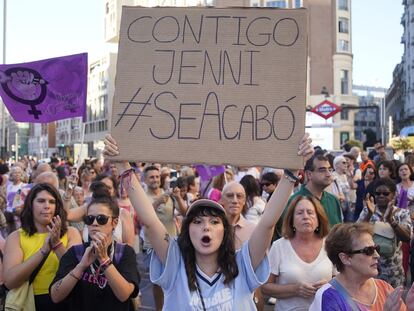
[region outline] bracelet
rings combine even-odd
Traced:
[[[109,258],[103,263],[105,264],[101,264],[100,269],[103,272],[111,265],[113,264],[112,260]]]
[[[292,183],[295,183],[300,181],[300,178],[293,174],[294,173],[287,169],[284,169],[284,175],[287,180]]]
[[[64,243],[61,241],[58,242],[58,243],[53,246],[52,247],[53,252],[54,251]]]
[[[70,271],[69,275],[76,279],[78,281],[82,280],[74,274],[73,271]]]
[[[120,190],[121,194],[123,192],[124,188],[124,179],[125,181],[126,179],[127,187],[125,187],[127,189],[131,187],[131,177],[134,173],[135,175],[135,171],[133,168],[129,168],[131,169],[126,170],[120,174],[119,178]]]

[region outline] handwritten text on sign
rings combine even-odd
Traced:
[[[112,116],[112,132],[119,144],[122,158],[132,160],[189,163],[284,166],[294,168],[300,166],[296,153],[298,143],[303,134],[306,81],[306,10],[247,9],[149,8],[124,7],[121,25],[116,85]]]

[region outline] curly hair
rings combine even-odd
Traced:
[[[30,237],[37,232],[36,227],[34,223],[33,210],[33,202],[39,193],[43,191],[47,191],[55,200],[55,211],[54,216],[60,216],[61,220],[61,227],[60,238],[67,232],[67,214],[63,206],[63,203],[59,192],[52,186],[45,183],[41,183],[34,186],[30,191],[25,199],[23,208],[22,212],[20,216],[21,222],[21,227]]]
[[[183,257],[188,280],[188,285],[190,290],[193,291],[197,289],[196,280],[196,262],[195,249],[190,239],[189,228],[194,218],[201,216],[219,217],[222,221],[224,228],[224,236],[218,252],[217,262],[221,272],[225,275],[224,284],[227,284],[233,281],[237,276],[239,272],[236,260],[235,244],[234,237],[234,232],[224,213],[210,207],[204,206],[199,206],[191,209],[188,215],[183,220],[181,231],[177,241]]]

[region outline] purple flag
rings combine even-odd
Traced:
[[[201,165],[195,165],[195,167],[200,177],[200,192],[201,194],[205,194],[206,188],[210,185],[210,181],[213,177],[225,172],[225,165],[217,166],[203,165],[199,164]]]
[[[0,95],[10,114],[16,122],[45,123],[68,118],[81,117],[85,122],[86,116],[87,78],[88,67],[87,53],[83,53],[26,63],[7,65],[0,65]]]

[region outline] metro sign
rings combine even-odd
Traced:
[[[341,107],[327,100],[324,100],[324,101],[320,103],[311,109],[311,113],[312,112],[320,116],[325,119],[328,119],[337,113],[341,111]]]

